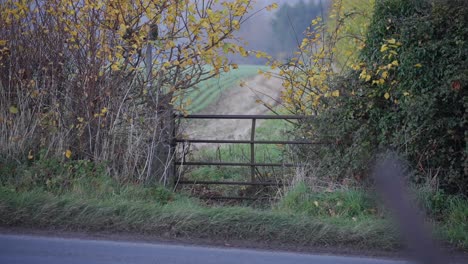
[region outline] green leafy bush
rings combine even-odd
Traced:
[[[62,192],[69,189],[74,181],[81,178],[88,178],[92,179],[106,175],[105,165],[87,160],[66,160],[54,158],[45,158],[42,154],[35,160],[24,161],[19,163],[9,160],[2,160],[0,167],[6,168],[0,171],[0,177],[2,185],[11,185],[20,190],[29,190],[32,188],[41,187],[47,190],[55,192]]]
[[[360,53],[361,63],[353,67],[353,70],[334,79],[333,87],[343,92],[339,98],[327,98],[330,107],[324,111],[313,121],[305,124],[304,128],[311,138],[332,143],[327,146],[314,146],[304,150],[305,155],[322,159],[322,175],[331,170],[332,179],[339,181],[350,177],[361,180],[378,153],[387,149],[396,150],[407,159],[412,170],[411,179],[417,183],[430,183],[436,188],[441,188],[448,193],[468,193],[468,155],[467,140],[468,102],[467,98],[468,78],[468,8],[463,0],[447,1],[425,0],[382,0],[376,1],[373,21],[370,24],[365,47]]]

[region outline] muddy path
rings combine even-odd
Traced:
[[[282,87],[281,80],[274,78],[269,79],[262,75],[258,75],[252,78],[247,79],[242,87],[239,85],[225,90],[220,97],[203,110],[196,114],[210,114],[223,115],[240,114],[244,115],[265,114],[270,114],[271,112],[263,103],[273,106],[279,104]],[[251,126],[251,120],[234,120],[222,119],[220,120],[192,120],[188,123],[183,125],[182,129],[185,137],[197,139],[249,139]],[[195,148],[203,147],[207,144],[196,144]],[[257,127],[261,124],[262,120],[257,121]]]

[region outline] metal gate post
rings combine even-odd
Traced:
[[[255,118],[252,118],[251,138],[251,144],[250,142],[251,150],[251,172],[251,182],[255,182],[256,181],[255,176],[255,138],[256,120]]]

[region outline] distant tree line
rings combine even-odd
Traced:
[[[298,47],[304,36],[304,31],[311,25],[311,21],[318,16],[326,16],[324,14],[327,10],[327,4],[311,0],[309,1],[305,1],[301,0],[300,2],[294,5],[284,4],[279,8],[271,22],[272,32],[272,40],[270,43],[269,51],[281,58],[289,57]]]

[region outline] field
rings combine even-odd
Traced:
[[[227,73],[221,73],[218,77],[205,81],[201,83],[196,87],[189,90],[186,99],[191,101],[188,111],[191,113],[196,113],[202,110],[218,98],[224,90],[231,88],[240,84],[240,82],[255,76],[257,75],[259,70],[266,70],[269,68],[265,66],[253,65],[239,65],[239,68],[231,71]]]

